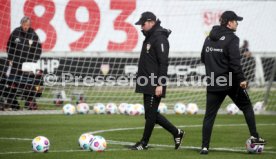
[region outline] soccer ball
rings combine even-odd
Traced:
[[[234,103],[230,103],[232,104],[229,104],[226,108],[227,113],[231,115],[233,115],[238,114],[239,110],[239,109]]]
[[[146,114],[145,113],[144,105],[140,104],[135,104],[134,107],[134,109],[138,111],[139,112],[139,116],[140,115]]]
[[[77,112],[80,114],[88,114],[89,112],[89,105],[85,103],[81,103],[77,105]]]
[[[107,146],[106,140],[102,137],[100,136],[94,136],[94,137],[90,145],[90,150],[93,151],[100,152],[105,150]]]
[[[176,103],[174,107],[174,112],[177,114],[184,114],[186,112],[186,108],[185,104],[181,103]]]
[[[105,109],[106,111],[105,105],[101,103],[96,103],[93,108],[93,110],[95,113],[96,114],[105,114]]]
[[[127,103],[121,103],[118,108],[120,114],[127,114],[126,109],[128,105]]]
[[[246,142],[246,148],[249,153],[262,153],[264,149],[264,145],[257,145],[252,143],[251,140],[253,137],[250,137]]]
[[[106,113],[109,114],[116,114],[117,113],[117,109],[118,109],[115,103],[108,103],[106,106]]]
[[[90,145],[94,137],[92,134],[86,133],[84,134],[82,134],[79,138],[79,144],[80,148],[85,150],[89,150]]]
[[[194,115],[198,113],[199,109],[196,103],[189,103],[187,106],[186,110],[188,114]]]
[[[158,112],[162,114],[166,114],[168,110],[168,108],[166,104],[164,103],[160,103],[158,107]]]
[[[125,114],[130,115],[130,112],[133,111],[134,107],[133,109],[134,104],[128,104],[125,109]]]
[[[46,137],[42,136],[39,136],[35,137],[32,141],[32,148],[34,152],[48,152],[50,147],[50,143],[48,139]]]
[[[256,102],[253,107],[254,112],[258,114],[262,111],[264,110],[264,102]]]
[[[138,115],[143,115],[145,112],[144,106],[141,104],[135,104],[134,107],[134,111],[135,109],[138,113]]]
[[[131,116],[144,114],[144,106],[140,104],[135,104],[131,106],[130,107],[128,111],[128,114],[131,115]]]
[[[76,110],[75,106],[71,104],[67,104],[63,106],[63,113],[67,115],[71,115],[75,114]]]

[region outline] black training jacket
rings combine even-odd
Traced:
[[[136,78],[136,91],[137,93],[141,93],[153,95],[155,94],[155,89],[157,85],[162,85],[163,87],[163,92],[162,97],[165,97],[166,89],[166,81],[165,77],[167,77],[168,66],[169,44],[168,37],[172,31],[162,28],[160,25],[161,22],[158,20],[152,29],[146,32],[142,31],[145,36],[145,40],[144,40],[140,56],[138,67],[138,72]],[[156,77],[152,83],[150,78],[151,74]],[[149,82],[145,85],[138,85],[138,80],[139,80],[141,84],[145,84],[145,81],[148,80]],[[157,82],[160,77],[160,83]],[[140,81],[139,79],[140,76]]]
[[[20,65],[24,62],[36,62],[40,57],[42,50],[40,41],[38,36],[32,28],[31,28],[26,32],[23,31],[21,27],[17,27],[11,34],[8,41],[7,46],[8,60],[13,62],[14,64],[19,65]]]
[[[223,26],[214,26],[211,31],[209,36],[205,40],[202,50],[201,55],[201,60],[205,65],[206,71],[206,75],[210,78],[213,74],[214,80],[213,84],[210,79],[207,80],[208,85],[207,87],[207,91],[223,91],[229,89],[234,85],[239,85],[240,82],[245,81],[244,72],[243,74],[241,63],[240,61],[241,57],[239,49],[239,38],[235,35],[233,30]],[[227,84],[219,86],[215,80],[219,77],[225,77],[227,80]],[[232,81],[231,78],[231,73],[232,75]]]

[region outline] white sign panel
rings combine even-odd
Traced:
[[[88,1],[64,0],[52,1],[48,0],[11,0],[11,31],[19,25],[20,19],[25,15],[32,17],[32,24],[39,36],[43,44],[44,51],[59,52],[81,51],[82,52],[139,52],[143,41],[144,37],[140,31],[140,27],[133,24],[140,18],[140,14],[145,11],[153,11],[162,22],[163,27],[173,30],[169,39],[171,44],[171,52],[200,52],[204,40],[213,25],[218,24],[219,17],[224,10],[233,10],[240,16],[244,17],[244,21],[240,22],[237,33],[241,40],[241,44],[245,38],[249,41],[251,51],[264,52],[276,52],[276,19],[276,2],[272,1],[189,1],[157,0],[125,0],[92,0]]]

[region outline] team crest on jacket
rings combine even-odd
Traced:
[[[15,43],[19,43],[20,42],[20,38],[16,38],[15,41]]]
[[[147,43],[149,44],[146,45],[147,52],[148,54],[151,47],[151,44]]]
[[[33,43],[33,40],[30,39],[29,42],[30,47]]]

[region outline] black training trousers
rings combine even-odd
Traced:
[[[161,100],[161,97],[157,97],[153,95],[150,95],[144,94],[144,99],[145,117],[145,121],[146,119],[143,136],[141,140],[144,144],[148,144],[150,138],[155,124],[159,124],[161,126],[169,132],[174,136],[177,135],[178,131],[179,130],[162,115],[158,112],[158,107]]]
[[[246,90],[238,86],[234,87],[233,87],[229,90],[221,92],[207,92],[207,96],[206,109],[205,115],[203,123],[202,134],[202,147],[210,148],[209,147],[209,145],[213,126],[217,113],[222,103],[227,95],[228,95],[243,113],[250,132],[250,135],[258,138],[259,137],[257,132],[256,127],[255,117],[251,102],[248,95]]]

